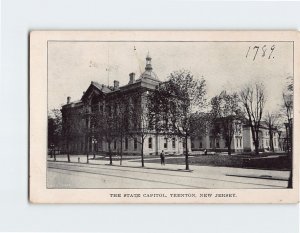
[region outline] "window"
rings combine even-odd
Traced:
[[[125,150],[128,150],[128,138],[126,136],[125,141]]]
[[[191,148],[194,148],[194,143],[195,142],[191,141]]]
[[[172,138],[172,148],[175,148],[176,146],[176,139],[174,138]]]
[[[153,130],[154,128],[154,120],[155,114],[150,114],[149,119],[148,126],[150,130]]]
[[[106,112],[107,110],[107,115],[110,116],[112,116],[112,113],[111,106],[108,105],[106,108],[107,109]]]
[[[220,143],[218,137],[216,140],[216,148],[220,148]]]
[[[116,115],[117,113],[117,104],[115,102],[114,106],[114,110],[113,114]]]
[[[199,146],[199,148],[202,148],[203,146],[202,141],[201,139]]]
[[[152,140],[151,136],[148,140],[148,146],[151,150],[152,148]]]
[[[164,140],[164,148],[167,149],[168,147],[168,139],[166,137]]]
[[[134,150],[138,149],[137,148],[137,138],[134,138]]]
[[[187,147],[186,146],[186,142],[185,144],[184,138],[182,144],[183,144],[183,148]]]
[[[91,111],[94,113],[98,111],[98,104],[95,104],[91,106]]]
[[[116,150],[117,146],[117,142],[118,141],[114,140],[114,150]]]
[[[164,117],[164,120],[165,126],[168,126],[168,118],[166,117]]]

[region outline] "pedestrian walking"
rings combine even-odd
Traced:
[[[160,154],[161,161],[161,165],[165,165],[165,155],[163,149],[162,152]]]

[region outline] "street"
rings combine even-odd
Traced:
[[[190,166],[190,171],[185,171],[184,166],[175,164],[167,164],[163,167],[158,163],[153,163],[147,162],[147,157],[145,160],[145,168],[141,167],[139,158],[136,159],[124,160],[122,166],[119,165],[119,161],[114,161],[112,166],[108,165],[108,161],[104,160],[90,160],[88,165],[85,158],[81,157],[79,162],[73,158],[70,163],[61,160],[56,162],[48,161],[47,178],[47,188],[54,188],[141,188],[145,189],[158,188],[166,188],[209,189],[220,188],[224,189],[237,188],[253,189],[256,188],[260,189],[275,188],[286,188],[289,175],[289,171],[264,170],[223,167],[199,166]],[[153,158],[148,160],[153,162]]]

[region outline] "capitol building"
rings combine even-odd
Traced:
[[[129,119],[133,116],[126,115],[128,112],[123,113],[128,124],[121,126],[127,128],[122,135],[116,131],[112,127],[109,138],[104,136],[103,132],[107,130],[101,118],[104,118],[116,110],[121,100],[128,105],[134,103],[136,109],[144,109],[137,114],[144,115],[147,119],[147,109],[145,108],[148,94],[155,89],[161,82],[152,67],[151,58],[148,53],[146,59],[146,65],[144,71],[137,79],[135,73],[129,73],[128,85],[120,86],[118,81],[114,79],[113,86],[109,86],[92,81],[88,88],[84,91],[80,100],[72,101],[70,97],[67,98],[67,103],[61,108],[62,116],[63,140],[60,146],[62,153],[81,154],[98,154],[110,152],[114,154],[118,154],[122,151],[123,154],[134,155],[140,155],[143,150],[143,155],[159,155],[162,150],[167,154],[182,154],[185,150],[185,143],[183,139],[176,135],[168,135],[158,132],[154,129],[146,129],[140,126],[134,128],[128,127],[134,120],[136,125],[142,122],[137,123],[136,119]],[[188,151],[205,151],[226,152],[228,148],[226,141],[219,135],[214,135],[209,127],[203,135],[193,136],[188,139]],[[242,122],[236,122],[234,135],[231,144],[232,152],[254,151],[254,146],[249,125]],[[259,131],[260,145],[260,151],[270,151],[270,139],[268,129],[263,121]],[[273,143],[275,151],[282,150],[281,144],[278,130],[274,129]],[[110,122],[111,126],[117,124],[117,122]],[[95,118],[95,114],[101,117]]]
[[[152,59],[148,54],[146,58],[146,65],[144,71],[137,79],[135,73],[129,73],[128,85],[120,86],[118,80],[114,80],[113,86],[109,86],[92,81],[88,88],[84,91],[80,100],[72,101],[70,97],[67,98],[67,103],[63,105],[61,110],[62,114],[63,134],[63,141],[61,147],[64,153],[68,152],[74,154],[78,154],[93,153],[98,154],[110,152],[118,154],[122,148],[123,154],[137,155],[141,154],[142,145],[141,143],[143,140],[143,151],[144,155],[158,155],[162,150],[167,154],[182,154],[185,149],[185,145],[182,139],[175,135],[171,136],[167,136],[160,134],[154,130],[149,131],[142,140],[139,132],[132,133],[123,136],[121,140],[116,131],[115,137],[108,141],[101,133],[102,128],[101,119],[98,123],[93,121],[93,115],[101,112],[110,111],[111,107],[117,105],[120,98],[125,98],[128,102],[132,102],[134,97],[138,95],[140,100],[137,104],[143,106],[148,93],[154,90],[161,82],[153,69],[151,61]],[[191,144],[189,139],[187,148],[191,148]]]

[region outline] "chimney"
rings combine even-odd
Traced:
[[[131,84],[135,82],[135,72],[134,74],[133,72],[129,74],[130,80],[129,79],[129,84]]]
[[[114,81],[114,88],[117,89],[119,88],[119,81],[115,80]]]
[[[71,101],[71,97],[69,95],[67,98],[67,103],[68,105]]]

